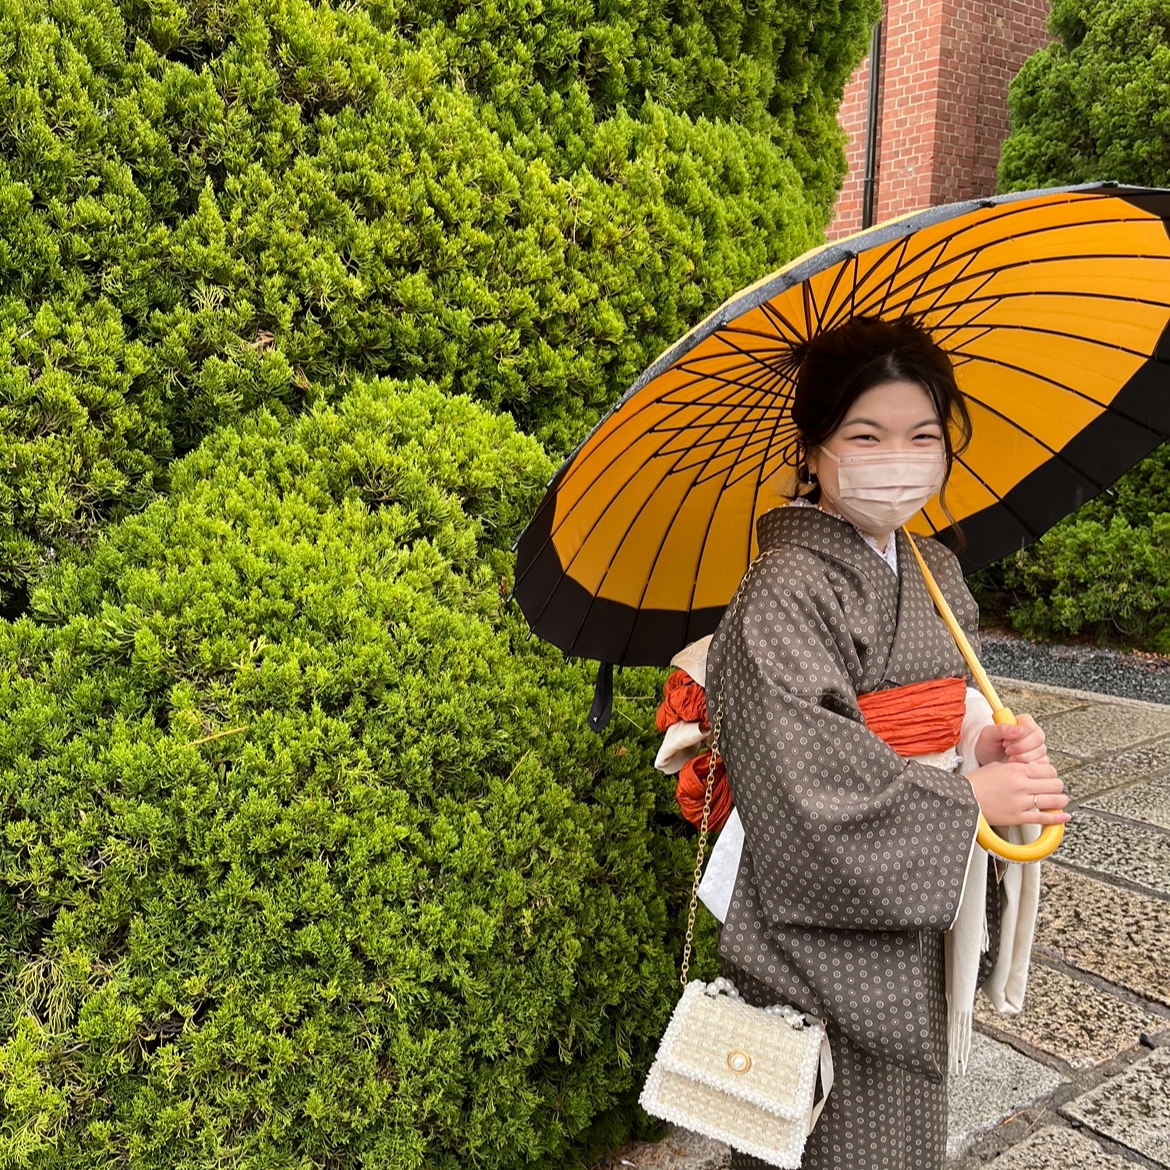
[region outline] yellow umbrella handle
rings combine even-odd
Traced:
[[[907,540],[922,571],[927,588],[939,612],[955,640],[974,678],[991,706],[995,724],[1016,724],[1016,719],[1013,713],[1003,705],[961,627],[958,623],[913,539],[907,530]],[[1037,839],[1029,844],[1017,844],[1007,841],[994,831],[981,813],[978,820],[977,841],[985,850],[1011,862],[1031,862],[1041,860],[1053,852],[1061,843],[1064,833],[1064,824],[1045,826]]]

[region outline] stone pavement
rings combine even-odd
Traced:
[[[1135,1170],[1139,1167],[1170,1169],[1170,707],[996,678],[1000,698],[1018,714],[1032,713],[1046,730],[1051,755],[1071,795],[1073,816],[1060,849],[1044,865],[1042,901],[1025,1010],[1015,1017],[998,1016],[981,996],[976,1015],[977,1035],[967,1075],[951,1078],[949,1170]],[[601,1163],[601,1168],[636,1167],[640,1170],[718,1170],[726,1165],[726,1148],[677,1129],[659,1144],[633,1144]]]

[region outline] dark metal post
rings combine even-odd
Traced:
[[[880,90],[882,20],[875,24],[872,36],[869,58],[870,65],[867,118],[866,154],[863,193],[862,230],[869,228],[873,223],[875,185],[876,181],[878,109]]]

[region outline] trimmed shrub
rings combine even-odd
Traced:
[[[1170,1],[1155,0],[1055,0],[1049,24],[1056,41],[1027,60],[1011,87],[1012,132],[1001,152],[998,177],[1003,191],[1110,179],[1136,185],[1170,187]],[[1116,639],[1170,653],[1167,581],[1170,577],[1170,446],[1163,446],[1105,493],[1054,528],[1036,544],[977,575],[973,583],[985,609],[1034,638],[1089,634],[1101,640]]]
[[[999,159],[999,181],[1003,191],[1110,179],[1127,184],[1165,186],[1170,180],[1170,2],[1160,0],[1054,0],[1049,24],[1056,41],[1027,60],[1010,87],[1012,130]]]
[[[0,16],[0,272],[0,462],[0,589],[19,590],[67,546],[85,547],[100,524],[143,506],[168,484],[170,459],[194,448],[209,431],[263,406],[280,419],[344,392],[358,374],[422,377],[510,413],[557,454],[571,448],[651,358],[726,296],[819,240],[844,163],[833,118],[843,78],[863,51],[871,0],[760,8],[751,19],[724,4],[694,6],[669,23],[659,7],[600,15],[550,8],[533,61],[518,30],[527,13],[508,9],[496,54],[486,9],[466,9],[447,30],[446,12],[376,3],[334,8],[301,0],[233,0],[217,5],[95,0],[14,0]],[[693,88],[676,89],[713,41],[721,47]],[[463,72],[479,53],[485,62],[468,84]]]
[[[1134,527],[1120,514],[1103,521],[1076,518],[1062,523],[1026,550],[1004,561],[999,568],[998,593],[994,598],[1002,609],[1006,600],[1014,628],[1037,640],[1089,633],[1102,640],[1111,639],[1140,644],[1160,654],[1170,654],[1170,513],[1152,514],[1144,525]]]
[[[372,381],[285,429],[267,410],[213,436],[174,468],[171,497],[108,529],[86,556],[67,556],[32,593],[32,615],[0,627],[0,932],[0,1168],[368,1168],[395,1170],[579,1166],[631,1124],[634,1096],[672,1001],[675,958],[668,948],[693,865],[690,843],[654,823],[676,824],[670,785],[651,769],[651,746],[632,724],[652,725],[657,672],[627,672],[613,732],[605,742],[583,731],[591,680],[501,612],[509,560],[492,548],[515,534],[551,468],[535,444],[478,406],[424,385]]]

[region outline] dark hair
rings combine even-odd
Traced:
[[[960,528],[946,505],[945,492],[955,456],[963,452],[971,440],[972,424],[965,400],[956,382],[951,359],[917,320],[909,316],[890,321],[861,315],[840,326],[823,331],[805,344],[800,354],[791,414],[798,431],[796,457],[799,487],[808,483],[807,452],[832,437],[861,393],[887,381],[906,380],[919,384],[930,396],[942,425],[947,467],[939,503],[953,530],[959,548],[963,544]],[[805,495],[814,504],[820,497],[819,485]]]

